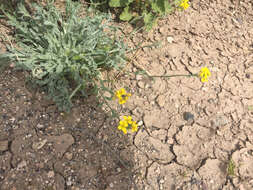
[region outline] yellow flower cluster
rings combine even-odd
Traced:
[[[128,94],[124,88],[122,88],[120,89],[119,90],[115,92],[115,97],[119,100],[119,104],[123,104],[126,103],[126,102],[131,95],[129,92]]]
[[[189,6],[188,1],[190,0],[181,0],[180,3],[180,5],[179,6],[183,8],[185,11]]]
[[[137,132],[138,128],[138,123],[137,125],[136,121],[133,121],[131,116],[123,116],[123,121],[122,119],[119,123],[118,129],[122,131],[123,131],[124,134],[127,134],[127,131],[131,129],[133,133],[134,132]]]
[[[211,75],[211,73],[207,67],[203,67],[203,69],[202,67],[199,73],[199,77],[201,78],[201,82],[207,82],[208,81],[208,77],[212,76]]]

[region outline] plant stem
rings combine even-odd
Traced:
[[[152,75],[148,77],[153,77],[156,78],[154,77],[158,78],[156,77],[167,78],[178,77],[182,76],[191,77],[197,76],[196,77],[199,75],[195,74],[186,75],[182,74],[177,74],[179,75],[154,75],[152,76]]]
[[[81,87],[83,85],[79,84],[75,90],[73,91],[69,97],[69,100],[71,100],[71,99],[75,94]]]
[[[109,109],[111,110],[113,116],[114,114],[114,110],[109,104],[103,95],[100,94],[100,98],[101,96],[102,98],[104,101],[104,102]],[[117,113],[116,116],[120,121],[120,119],[118,115]]]

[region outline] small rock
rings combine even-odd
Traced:
[[[69,152],[67,152],[66,151],[65,156],[68,160],[71,160],[73,158],[73,154]]]
[[[145,85],[145,89],[147,89],[151,86],[148,84],[147,84]]]
[[[161,107],[164,107],[166,100],[165,96],[163,95],[159,95],[156,100],[157,104]]]
[[[17,170],[21,170],[23,168],[27,166],[26,160],[25,162],[24,160],[20,162],[17,167]]]
[[[68,180],[66,183],[67,186],[71,186],[72,185],[72,181]]]
[[[54,171],[49,171],[48,174],[48,178],[53,178],[55,174],[54,175]]]
[[[113,188],[115,186],[113,185],[115,184],[111,183],[109,184],[110,188]]]
[[[159,32],[164,35],[166,35],[168,33],[169,29],[169,27],[168,26],[163,24],[160,28],[159,26]]]
[[[211,121],[211,125],[216,128],[216,127],[220,127],[226,125],[228,122],[228,120],[226,116],[224,115],[219,115],[221,116],[217,116]]]
[[[5,141],[0,141],[0,151],[4,151],[8,150],[8,141],[7,140]]]
[[[142,81],[140,81],[137,83],[138,87],[139,87],[143,89],[145,87],[145,83]]]
[[[136,75],[136,80],[140,80],[144,77],[142,75]]]
[[[117,172],[121,172],[121,168],[117,168]]]
[[[194,120],[194,115],[192,113],[188,112],[184,112],[183,115],[184,120],[188,121],[193,120]]]
[[[33,143],[32,147],[34,150],[38,150],[42,148],[43,148],[43,146],[47,143],[47,139],[46,139],[42,140],[43,141]]]
[[[139,127],[143,125],[143,121],[141,120],[137,123]]]
[[[168,36],[167,39],[168,43],[172,43],[174,40],[174,38],[170,36]]]
[[[43,129],[45,126],[41,124],[38,124],[37,127],[39,129]]]

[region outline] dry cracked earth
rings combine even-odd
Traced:
[[[92,97],[85,101],[77,99],[70,114],[61,114],[52,103],[44,98],[43,93],[29,89],[25,82],[25,73],[9,69],[0,75],[0,190],[26,190],[30,189],[47,190],[117,190],[121,189],[158,190],[253,190],[253,184],[253,3],[249,0],[242,1],[238,4],[228,0],[214,1],[192,1],[190,8],[183,12],[178,12],[160,21],[155,29],[148,33],[138,33],[130,39],[125,39],[133,48],[141,42],[146,45],[160,41],[160,47],[145,47],[137,51],[128,67],[132,73],[141,68],[146,70],[149,75],[197,74],[202,66],[209,67],[212,75],[207,83],[201,83],[197,77],[176,77],[168,79],[163,77],[158,77],[152,80],[143,75],[133,75],[121,76],[116,87],[126,86],[133,95],[121,110],[122,114],[131,114],[140,126],[138,133],[125,136],[116,130],[117,123],[107,118],[105,114],[97,105]],[[125,32],[133,29],[129,26],[124,28]]]

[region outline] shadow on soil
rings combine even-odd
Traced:
[[[73,110],[68,114],[64,114],[58,111],[55,105],[51,102],[45,99],[45,95],[31,90],[25,86],[25,77],[23,72],[10,70],[8,69],[0,74],[0,189],[5,190],[16,189],[21,190],[36,189],[40,190],[45,189],[65,190],[72,189],[76,190],[85,189],[99,190],[108,189],[120,189],[124,190],[133,187],[133,164],[131,160],[135,156],[127,148],[131,143],[126,136],[123,135],[116,129],[117,123],[111,119],[98,107],[94,97],[84,100],[75,100]],[[123,156],[122,152],[127,152],[127,156]]]

